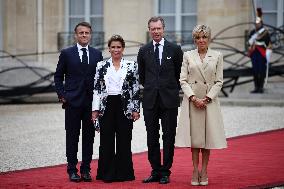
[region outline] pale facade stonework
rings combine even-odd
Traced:
[[[58,32],[65,32],[65,0],[3,0],[2,5],[4,8],[2,25],[3,27],[3,49],[13,54],[36,53],[40,51],[45,52],[54,52],[58,50],[57,41],[57,36]],[[103,0],[104,6],[103,24],[105,35],[105,42],[112,34],[120,34],[126,41],[126,46],[136,45],[134,42],[146,43],[147,21],[156,12],[155,1],[151,0],[136,1],[134,0]],[[212,1],[206,0],[198,0],[197,9],[197,24],[208,24],[212,29],[212,36],[226,27],[239,23],[252,21],[251,14],[251,1],[243,0],[216,0]],[[239,36],[244,35],[244,31],[249,28],[245,25],[233,29],[228,32],[231,36]],[[235,46],[236,48],[243,47],[245,41],[239,40],[232,40],[229,44]],[[137,53],[138,47],[134,48],[127,48],[125,54],[130,53]],[[42,11],[38,12],[38,1],[42,1]],[[43,15],[40,24],[37,17],[40,12]],[[42,28],[42,33],[38,36],[39,24]],[[38,37],[40,36],[42,38],[40,43]],[[109,54],[106,50],[105,54]]]
[[[5,7],[2,16],[4,13],[3,26],[3,46],[4,50],[10,53],[14,54],[18,54],[35,52],[37,48],[37,44],[36,42],[37,38],[36,31],[36,0],[4,0],[3,6]]]
[[[198,19],[197,23],[203,23],[211,27],[212,31],[212,37],[214,36],[222,30],[228,27],[236,24],[250,22],[252,21],[251,14],[251,1],[243,0],[237,0],[239,1],[231,0],[215,0],[209,3],[208,4],[209,0],[198,0]],[[223,35],[222,37],[237,36],[244,36],[244,31],[248,29],[248,25],[241,25],[228,30],[225,36]],[[238,49],[243,48],[244,44],[244,39],[240,40],[233,39],[235,40],[226,41],[226,43],[235,47]],[[222,42],[224,41],[219,41]]]

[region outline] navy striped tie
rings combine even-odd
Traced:
[[[159,52],[159,45],[161,44],[157,43],[155,45],[155,62],[159,65],[160,65]]]
[[[81,48],[81,49],[83,52],[82,59],[82,63],[87,64],[88,64],[88,62],[87,49],[85,48]]]

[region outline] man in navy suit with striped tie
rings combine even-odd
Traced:
[[[54,77],[55,87],[59,100],[62,104],[62,108],[65,109],[65,119],[66,141],[66,155],[68,164],[67,169],[70,181],[74,182],[78,182],[82,180],[88,182],[92,181],[92,178],[90,174],[90,164],[92,159],[95,130],[91,117],[92,109],[91,110],[94,84],[94,78],[96,70],[97,61],[98,62],[103,60],[102,53],[98,50],[89,46],[90,38],[91,40],[92,29],[90,24],[86,22],[82,22],[77,24],[74,30],[77,43],[76,45],[62,50],[60,54],[59,59]],[[82,122],[82,162],[80,168],[81,177],[78,175],[76,166],[78,162],[77,156],[80,131],[81,127]]]

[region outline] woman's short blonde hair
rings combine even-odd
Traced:
[[[195,26],[195,27],[192,32],[192,37],[194,41],[195,39],[199,34],[201,32],[203,32],[205,36],[209,38],[210,40],[211,34],[211,30],[209,26],[203,25],[199,25]]]

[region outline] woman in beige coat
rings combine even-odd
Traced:
[[[193,185],[208,185],[207,167],[210,154],[210,149],[217,149],[226,148],[227,146],[224,130],[223,121],[218,96],[223,84],[223,57],[221,53],[211,49],[209,47],[211,32],[209,27],[204,25],[197,25],[192,32],[193,39],[197,47],[197,49],[185,52],[184,54],[180,77],[180,81],[181,87],[184,93],[183,101],[181,106],[180,115],[176,138],[176,146],[183,147],[191,147],[193,166],[194,166],[191,183]],[[200,150],[202,154],[202,166],[200,172],[198,169]]]

